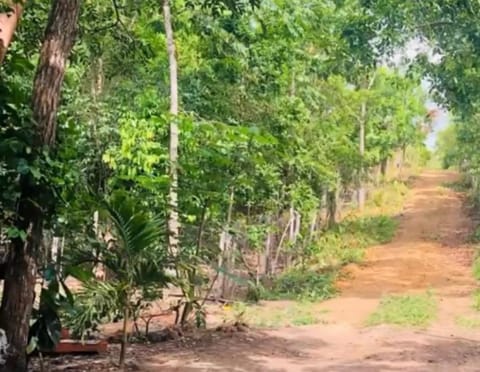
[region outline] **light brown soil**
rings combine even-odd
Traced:
[[[417,179],[400,220],[399,232],[391,243],[369,249],[365,265],[348,267],[346,279],[339,283],[342,295],[324,303],[321,308],[327,310],[327,324],[283,329],[272,331],[230,334],[208,333],[189,340],[187,346],[179,342],[162,345],[135,347],[129,355],[137,360],[132,369],[147,371],[180,371],[184,372],[217,371],[279,372],[366,371],[480,371],[480,335],[472,330],[459,328],[455,323],[456,316],[471,314],[471,293],[475,286],[471,273],[471,249],[465,244],[472,226],[463,206],[462,195],[441,186],[456,179],[457,174],[449,172],[429,171]],[[364,327],[365,321],[385,294],[423,291],[431,289],[440,303],[437,322],[426,330],[403,329],[388,326]],[[94,370],[93,364],[83,369],[70,370]]]

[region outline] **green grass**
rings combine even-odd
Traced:
[[[299,268],[287,271],[276,278],[270,284],[267,289],[262,290],[261,298],[267,300],[288,300],[311,301],[316,301],[325,300],[331,298],[336,294],[336,290],[334,286],[336,275],[336,271],[324,272],[318,272]]]
[[[472,271],[473,275],[476,280],[480,280],[480,257],[478,256],[474,259],[472,267]]]
[[[282,304],[282,306],[275,306],[275,304],[269,303],[262,305],[250,305],[242,303],[236,303],[226,314],[225,321],[241,321],[246,323],[251,326],[261,328],[278,328],[294,326],[299,326],[317,324],[323,322],[321,315],[326,311],[321,311],[316,308],[314,303],[308,302],[294,302],[289,304]]]
[[[435,319],[437,311],[437,302],[431,293],[425,293],[427,294],[389,296],[382,299],[377,310],[367,319],[367,325],[372,326],[382,324],[389,324],[403,326],[426,327]]]
[[[480,328],[480,317],[470,316],[466,316],[462,315],[457,317],[456,316],[455,322],[457,325],[463,328],[470,329],[476,329]]]

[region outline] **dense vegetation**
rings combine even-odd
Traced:
[[[157,1],[101,0],[52,0],[49,4],[17,1],[10,21],[17,19],[24,5],[22,19],[6,55],[9,36],[1,33],[0,108],[0,192],[2,247],[5,251],[4,284],[0,321],[12,348],[4,368],[21,371],[26,369],[25,349],[49,348],[57,342],[62,319],[84,337],[100,323],[115,319],[131,320],[170,283],[183,293],[175,307],[179,324],[193,321],[204,326],[203,305],[209,296],[229,298],[246,289],[249,299],[258,299],[270,283],[272,296],[298,296],[296,285],[311,290],[307,297],[328,298],[333,268],[359,259],[351,245],[363,246],[388,239],[395,227],[385,218],[338,222],[343,209],[362,208],[373,185],[382,183],[390,168],[399,176],[410,161],[423,162],[429,157],[422,143],[429,124],[421,82],[427,75],[439,97],[459,118],[457,127],[462,163],[478,188],[476,133],[478,26],[476,5],[447,1],[443,8],[435,2],[360,1],[206,0]],[[444,58],[434,63],[421,55],[416,62],[391,58],[408,40],[422,35]],[[84,285],[80,293],[72,294],[63,281],[73,275]],[[44,279],[38,307],[32,310],[37,272]],[[356,241],[344,243],[353,230]],[[29,332],[31,314],[36,322]],[[7,2],[6,13],[15,4]]]

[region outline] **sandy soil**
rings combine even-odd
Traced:
[[[417,178],[400,221],[399,231],[391,243],[369,249],[365,264],[347,268],[346,277],[339,285],[342,295],[322,304],[322,310],[328,310],[325,316],[327,323],[313,326],[298,327],[269,331],[231,334],[207,333],[190,340],[152,346],[135,346],[131,352],[130,370],[180,372],[219,371],[277,372],[366,371],[480,371],[480,334],[472,330],[459,328],[455,323],[455,317],[471,314],[471,293],[475,286],[470,270],[472,252],[466,243],[472,224],[463,206],[462,195],[440,186],[457,178],[455,173],[430,171]],[[382,296],[391,293],[410,293],[431,289],[439,301],[439,314],[435,324],[425,330],[403,329],[388,326],[364,327],[365,320],[378,304]],[[95,369],[95,359],[83,368],[69,367],[65,362],[55,370],[110,370],[106,367]]]

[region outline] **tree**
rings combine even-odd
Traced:
[[[178,197],[178,158],[179,136],[178,119],[179,109],[178,86],[178,74],[176,50],[172,22],[172,18],[169,0],[163,0],[163,10],[167,49],[169,64],[170,92],[170,112],[171,116],[170,121],[169,158],[170,163],[169,170],[170,181],[169,194],[169,214],[168,223],[169,245],[171,253],[176,253],[178,249],[179,237]]]
[[[81,328],[92,324],[90,315],[95,305],[95,299],[101,294],[100,302],[110,304],[108,312],[113,313],[118,312],[123,319],[122,343],[119,360],[120,368],[124,368],[129,332],[127,327],[130,320],[135,318],[135,312],[144,299],[151,293],[155,291],[156,297],[149,296],[151,300],[161,297],[161,290],[171,281],[165,273],[165,268],[170,261],[165,245],[162,241],[163,233],[161,219],[146,212],[143,206],[123,192],[118,191],[102,204],[103,213],[113,225],[113,241],[109,244],[101,244],[101,262],[114,276],[106,283],[96,281],[95,279],[85,282],[85,288],[78,299],[94,299],[80,304],[74,315],[73,321]],[[95,262],[97,259],[91,247],[73,252],[72,264],[80,262]]]
[[[52,203],[52,196],[48,187],[31,172],[20,178],[21,192],[18,203],[18,210],[14,227],[25,234],[12,239],[8,252],[6,274],[0,314],[0,327],[6,331],[10,352],[3,370],[8,371],[27,371],[26,347],[28,340],[29,323],[32,310],[37,269],[36,262],[42,238],[42,231],[45,218],[45,211]],[[32,104],[34,135],[32,143],[35,159],[32,159],[31,168],[42,159],[45,150],[54,145],[56,132],[56,117],[67,60],[73,47],[76,34],[81,0],[53,0],[42,46],[33,87]]]

